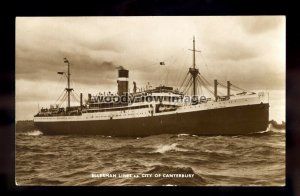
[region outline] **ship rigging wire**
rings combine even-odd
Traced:
[[[60,104],[59,102],[59,107],[61,107],[61,106],[65,101],[67,97],[67,93],[64,93],[63,99],[62,97]]]
[[[200,84],[200,85],[204,85],[202,86],[212,95],[214,95],[213,89],[212,91],[209,87],[210,86],[209,83],[204,82],[206,81],[203,81],[201,77],[197,77],[198,81]]]
[[[60,95],[57,99],[55,103],[56,105],[57,103],[65,93],[65,89],[63,89],[62,93]]]

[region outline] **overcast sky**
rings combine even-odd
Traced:
[[[67,67],[63,60],[64,56],[71,62],[72,86],[78,94],[82,91],[87,98],[87,93],[96,93],[105,91],[117,92],[117,67],[121,65],[130,70],[130,90],[132,87],[132,81],[136,81],[139,88],[149,82],[154,86],[162,83],[174,86],[179,85],[192,63],[192,52],[187,49],[192,49],[192,40],[194,35],[196,40],[196,49],[202,52],[196,54],[196,63],[202,75],[212,83],[214,78],[224,83],[228,80],[244,89],[285,89],[285,16],[247,16],[239,17],[219,16],[217,17],[16,17],[16,120],[31,119],[38,109],[38,105],[45,107],[55,102],[66,86],[66,80],[56,73],[59,71],[66,71]],[[165,61],[165,66],[158,65],[160,61]]]

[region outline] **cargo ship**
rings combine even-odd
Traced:
[[[180,89],[165,85],[161,85],[154,87],[149,86],[146,88],[138,90],[136,82],[133,82],[133,88],[131,92],[129,89],[129,71],[121,66],[118,68],[117,93],[100,93],[96,95],[88,94],[87,100],[83,101],[83,94],[80,92],[80,101],[79,106],[71,106],[70,100],[73,90],[70,86],[70,63],[68,59],[64,57],[64,61],[68,66],[68,72],[58,72],[58,74],[64,75],[67,79],[67,88],[65,88],[65,98],[67,102],[67,107],[61,107],[57,105],[48,108],[42,108],[34,117],[34,125],[42,132],[47,135],[62,135],[66,134],[83,135],[97,135],[127,137],[141,137],[160,134],[188,134],[209,136],[216,135],[241,135],[267,130],[269,119],[269,113],[268,92],[249,92],[227,81],[227,86],[214,79],[212,86],[196,68],[195,55],[195,39],[193,39],[193,64],[188,70],[185,78]],[[201,95],[200,88],[205,88],[211,93],[211,97]],[[225,89],[227,93],[222,95],[218,91],[220,87]],[[160,62],[161,66],[165,62]],[[192,93],[187,94],[188,90]]]

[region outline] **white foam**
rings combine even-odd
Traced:
[[[174,143],[173,144],[169,145],[171,144],[164,145],[160,145],[157,147],[157,151],[156,149],[155,152],[164,153],[168,151],[175,150],[177,149],[176,146],[178,144]]]
[[[162,186],[176,186],[178,185],[169,184],[167,184],[165,185]]]
[[[183,136],[189,136],[189,134],[178,134],[178,137]]]
[[[33,136],[38,136],[44,134],[40,131],[38,130],[34,130],[29,132],[24,133],[24,135]]]
[[[280,133],[285,133],[285,129],[278,129],[274,128],[272,124],[269,124],[266,130],[265,131],[255,132],[258,133],[265,133],[269,132]]]
[[[157,149],[153,152],[164,153],[170,151],[180,151],[185,152],[183,151],[188,151],[188,150],[180,148],[177,147],[177,143],[172,143],[174,144],[169,144],[161,145],[157,146]]]

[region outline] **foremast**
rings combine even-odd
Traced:
[[[64,58],[64,63],[67,63],[68,68],[67,73],[63,72],[58,72],[56,73],[63,75],[64,73],[67,78],[67,88],[65,88],[65,89],[67,93],[67,110],[71,107],[70,104],[70,94],[72,90],[73,92],[73,88],[71,88],[70,83],[71,76],[70,69],[70,63],[67,58]]]

